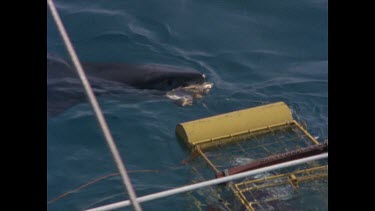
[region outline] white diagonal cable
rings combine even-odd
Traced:
[[[139,204],[136,200],[136,196],[125,167],[122,161],[108,126],[95,96],[87,78],[78,58],[72,45],[58,13],[52,0],[47,0],[48,5],[51,12],[54,20],[63,39],[64,43],[71,58],[88,97],[95,114],[108,145],[111,151],[118,169],[123,181],[126,191],[128,192],[131,203],[136,211],[140,211],[142,210]]]
[[[328,158],[328,153],[323,153],[321,154],[312,156],[273,165],[257,169],[244,172],[237,174],[219,178],[206,181],[176,188],[151,194],[137,198],[137,201],[141,203],[170,196],[177,194],[202,188],[209,186],[231,181],[258,174],[274,170],[293,166],[302,164],[308,162]],[[123,201],[86,210],[84,211],[105,211],[117,209],[128,206],[129,206],[131,201],[127,200]]]

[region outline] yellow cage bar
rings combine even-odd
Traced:
[[[193,147],[198,144],[202,145],[208,142],[216,141],[222,139],[226,139],[245,134],[260,131],[272,127],[281,126],[289,123],[293,121],[291,112],[288,106],[283,101],[275,103],[237,111],[201,119],[178,124],[176,128],[176,133],[178,137],[187,143],[189,147]]]

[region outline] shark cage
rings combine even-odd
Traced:
[[[178,124],[176,128],[176,134],[192,151],[191,164],[193,175],[193,182],[199,182],[222,177],[252,170],[323,153],[328,151],[328,139],[320,143],[303,127],[294,119],[288,106],[283,101],[260,106],[187,122]],[[205,206],[210,210],[285,210],[304,209],[306,201],[323,200],[327,204],[328,186],[328,158],[323,160],[313,161],[252,176],[199,190],[194,196],[190,193],[195,202],[194,206],[201,208]]]

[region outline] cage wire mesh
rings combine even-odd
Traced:
[[[296,210],[300,206],[305,206],[303,198],[313,196],[318,198],[327,204],[328,186],[328,159],[318,160],[291,167],[276,170],[252,176],[236,181],[232,181],[228,183],[210,187],[194,193],[189,193],[191,197],[195,197],[200,200],[199,209],[211,210]],[[225,142],[211,142],[209,146],[198,150],[200,155],[191,163],[193,182],[199,182],[213,179],[217,173],[235,167],[249,164],[263,158],[304,148],[318,144],[319,143],[296,122],[292,124],[287,124],[281,127],[271,128],[241,137],[237,137]]]

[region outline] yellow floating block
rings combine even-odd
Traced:
[[[223,114],[196,120],[178,124],[176,127],[176,133],[178,137],[184,141],[191,147],[193,147],[198,144],[203,144],[237,136],[252,132],[259,131],[273,127],[287,124],[293,121],[293,117],[289,108],[284,102],[279,102],[260,106],[241,110]]]

